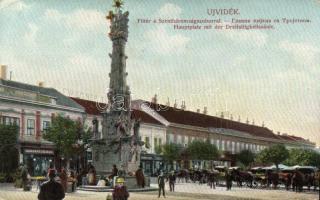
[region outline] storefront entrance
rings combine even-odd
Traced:
[[[25,149],[23,153],[23,164],[27,166],[29,173],[32,176],[46,176],[48,168],[53,161],[54,159],[53,151],[51,150],[28,149],[27,149]]]

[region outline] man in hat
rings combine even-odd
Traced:
[[[158,185],[159,189],[158,198],[160,198],[161,192],[161,190],[164,197],[165,199],[165,183],[163,171],[160,171],[160,175],[158,177]]]
[[[127,200],[129,196],[129,193],[126,186],[124,184],[124,178],[120,177],[119,177],[117,178],[116,179],[116,185],[114,189],[112,194],[113,200]]]
[[[170,191],[173,192],[174,192],[175,183],[176,179],[176,177],[173,170],[172,172],[171,170],[171,172],[168,178],[169,179],[169,183]]]
[[[55,179],[56,173],[54,169],[50,169],[48,174],[49,178],[49,181],[46,182],[41,185],[39,194],[38,195],[38,199],[41,200],[62,200],[65,196],[65,194],[63,188],[61,184],[55,181]]]

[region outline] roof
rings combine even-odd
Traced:
[[[150,108],[154,109],[156,112],[167,120],[172,123],[180,124],[206,128],[218,128],[231,129],[239,131],[248,133],[253,136],[258,137],[270,138],[275,139],[279,139],[269,128],[263,127],[243,123],[226,119],[208,115],[200,113],[184,110],[163,105],[147,102],[143,102],[145,105],[148,104],[150,105]],[[160,107],[166,109],[159,109]]]
[[[93,101],[81,99],[76,97],[70,97],[70,99],[71,99],[82,106],[84,108],[86,113],[92,115],[98,115],[102,114],[103,110],[102,108],[105,108],[107,104],[105,103],[101,103]],[[100,108],[102,109],[99,109]]]
[[[132,111],[132,115],[134,119],[141,119],[142,122],[147,123],[160,125],[164,125],[163,124],[154,118],[142,111],[133,109]]]
[[[104,110],[102,109],[105,108],[107,104],[105,103],[101,103],[93,101],[82,99],[74,97],[69,97],[73,100],[82,106],[83,106],[87,114],[94,115],[101,115]],[[141,119],[142,122],[147,123],[159,125],[163,125],[160,122],[144,112],[136,109],[132,109],[132,114],[131,114],[134,119]]]
[[[15,88],[32,92],[36,92],[41,94],[53,97],[56,99],[56,104],[62,106],[70,107],[82,110],[84,110],[83,107],[78,104],[68,97],[64,95],[55,89],[53,88],[41,87],[24,83],[18,82],[13,81],[9,80],[0,79],[0,85],[3,85],[9,87]]]
[[[281,134],[283,135],[276,135],[282,139],[289,141],[296,142],[302,142],[310,144],[314,145],[313,144],[315,143],[313,143],[308,140],[304,139],[304,138],[292,135],[285,135]]]

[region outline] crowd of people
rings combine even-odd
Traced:
[[[89,164],[86,169],[80,169],[79,172],[69,169],[63,167],[59,170],[56,170],[51,164],[46,173],[43,173],[44,177],[43,181],[37,181],[40,189],[38,196],[38,200],[60,200],[64,198],[66,192],[74,192],[77,186],[93,185],[102,186],[109,186],[113,188],[112,196],[112,200],[127,200],[129,196],[129,193],[125,184],[125,179],[127,175],[122,165],[119,170],[116,165],[113,165],[112,171],[109,176],[97,176],[94,166]],[[144,174],[141,165],[136,172],[131,174],[131,176],[136,176],[137,186],[141,188],[144,188],[146,184]],[[31,187],[31,178],[28,172],[27,167],[23,166],[22,169],[21,178],[23,182],[24,188],[28,186]],[[96,178],[99,177],[99,180]]]

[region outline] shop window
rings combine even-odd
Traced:
[[[35,130],[35,120],[33,119],[28,119],[27,122],[27,135],[33,135]]]

